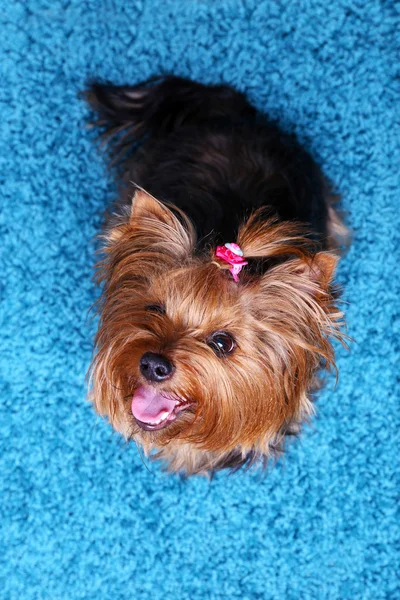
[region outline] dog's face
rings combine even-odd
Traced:
[[[212,251],[198,256],[194,253],[195,237],[192,226],[183,215],[178,215],[141,190],[137,190],[128,221],[108,230],[104,259],[99,266],[99,280],[104,285],[100,308],[100,325],[96,340],[97,352],[92,365],[92,397],[97,410],[108,417],[116,429],[148,448],[184,443],[200,449],[221,455],[235,448],[261,448],[293,421],[301,421],[310,411],[308,394],[315,372],[321,364],[333,365],[334,355],[328,336],[339,336],[340,312],[335,308],[330,289],[336,258],[326,253],[310,254],[295,225],[266,222],[254,216],[242,227],[236,240],[249,260],[272,259],[271,266],[258,275],[244,269],[237,283]]]

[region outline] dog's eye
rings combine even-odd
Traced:
[[[146,311],[147,311],[159,314],[164,315],[166,314],[166,310],[164,305],[160,304],[150,304],[152,305],[148,305],[145,307]]]
[[[234,338],[227,332],[219,331],[212,334],[207,340],[207,344],[213,349],[217,356],[222,357],[227,355],[231,353],[235,349],[236,345]]]

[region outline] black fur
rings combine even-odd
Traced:
[[[301,147],[294,136],[282,132],[277,126],[255,110],[242,94],[225,85],[209,86],[172,76],[153,79],[135,86],[117,86],[93,83],[85,96],[99,115],[98,124],[104,127],[106,137],[116,136],[115,152],[118,158],[123,157],[123,178],[126,184],[122,202],[128,205],[132,195],[132,185],[137,184],[162,201],[177,205],[190,217],[196,228],[200,249],[205,245],[234,241],[240,224],[253,210],[262,206],[268,208],[268,213],[284,220],[297,220],[310,225],[310,237],[319,241],[326,248],[327,228],[327,186],[319,168],[308,153]]]

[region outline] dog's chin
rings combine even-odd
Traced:
[[[177,420],[182,413],[192,407],[194,403],[183,399],[175,395],[156,388],[148,385],[137,388],[132,399],[131,410],[136,424],[144,431],[158,431],[168,427]]]

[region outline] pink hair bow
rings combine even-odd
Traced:
[[[228,243],[223,246],[217,246],[215,253],[216,257],[231,265],[230,271],[232,275],[235,282],[240,281],[238,276],[243,267],[249,263],[243,259],[243,252],[239,246],[235,243]]]

